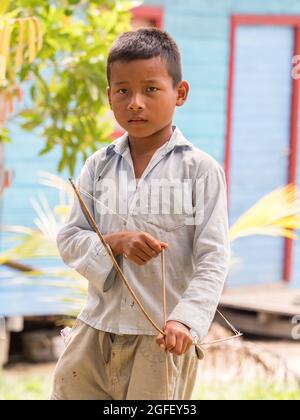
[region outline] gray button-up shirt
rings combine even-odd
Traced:
[[[193,329],[201,340],[205,337],[214,316],[228,270],[230,253],[225,177],[222,167],[210,156],[185,139],[179,129],[174,127],[173,136],[156,151],[140,179],[136,180],[129,146],[127,133],[108,146],[98,151],[87,160],[77,181],[77,185],[85,202],[94,216],[102,234],[125,231],[146,231],[157,239],[168,243],[169,247],[165,252],[165,265],[168,320],[176,320]],[[87,221],[76,198],[69,218],[57,235],[57,244],[64,262],[76,270],[88,280],[88,301],[78,318],[99,330],[122,334],[136,334],[157,335],[156,331],[145,317],[116,273],[111,260],[104,247]],[[126,277],[152,319],[163,329],[163,304],[161,262],[160,255],[143,266],[138,266],[120,254],[117,258]]]

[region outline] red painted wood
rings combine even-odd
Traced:
[[[231,17],[230,38],[230,53],[229,68],[228,85],[227,108],[227,117],[226,138],[224,164],[227,181],[228,195],[228,201],[229,205],[230,178],[232,123],[232,117],[234,90],[233,88],[234,84],[235,44],[236,28],[240,25],[261,25],[284,26],[294,27],[295,31],[295,42],[294,55],[300,55],[300,16],[276,15],[269,16],[265,15],[235,15]],[[297,183],[298,153],[298,148],[299,138],[298,134],[300,103],[300,80],[293,80],[291,108],[290,154],[288,179],[288,183]],[[292,275],[293,254],[294,242],[286,238],[284,246],[284,257],[283,280],[290,283]]]
[[[144,18],[155,21],[155,26],[158,28],[162,29],[164,25],[164,7],[153,7],[141,6],[132,9],[133,16],[137,18]]]
[[[11,185],[12,184],[13,172],[11,171],[5,171],[5,178],[4,185],[4,189],[8,189]]]
[[[288,183],[298,184],[297,183],[298,155],[298,142],[299,120],[300,98],[300,79],[293,79],[291,109],[291,123],[290,146],[289,172],[288,177]],[[283,278],[285,282],[290,282],[292,275],[293,257],[294,245],[294,241],[290,239],[285,239],[285,254],[284,265]],[[294,55],[300,55],[300,26],[295,28],[295,40]]]
[[[225,150],[224,167],[227,183],[227,190],[228,208],[229,210],[230,203],[229,199],[230,199],[229,191],[230,181],[230,174],[231,152],[232,124],[233,100],[233,90],[234,74],[235,52],[235,39],[236,25],[233,18],[231,19],[230,36],[230,50],[229,67],[228,84],[227,107],[227,118],[226,137]]]
[[[234,15],[232,18],[235,25],[261,25],[284,26],[289,26],[296,27],[300,25],[300,17],[295,15],[296,16],[282,15]]]
[[[5,170],[4,161],[4,145],[2,144],[0,144],[0,198],[2,197],[5,190],[6,189],[7,189],[11,186],[13,173],[10,171]]]
[[[5,187],[5,178],[4,161],[4,145],[2,144],[0,144],[0,199],[2,195]]]

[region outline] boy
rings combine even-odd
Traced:
[[[107,147],[98,151],[86,161],[78,181],[78,188],[129,282],[150,315],[164,331],[165,336],[157,333],[136,304],[114,269],[111,259],[87,221],[76,199],[68,221],[58,234],[57,243],[63,260],[89,280],[88,302],[78,318],[66,342],[66,348],[56,367],[52,399],[165,399],[165,356],[169,360],[168,399],[190,399],[195,382],[198,359],[192,342],[195,335],[201,341],[207,333],[215,313],[228,269],[229,251],[228,226],[224,172],[215,160],[186,140],[178,129],[172,125],[175,108],[184,105],[189,91],[188,83],[182,80],[180,52],[174,40],[165,32],[155,29],[140,29],[122,35],[112,46],[107,63],[108,99],[116,119],[126,133]],[[164,326],[161,280],[162,274],[160,254],[165,249],[165,265],[167,308],[167,321]]]

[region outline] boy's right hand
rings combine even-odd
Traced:
[[[109,234],[104,236],[105,241],[109,244],[111,248],[115,255],[124,254],[128,259],[132,261],[138,265],[143,266],[153,258],[157,257],[163,248],[166,249],[168,248],[168,244],[164,242],[158,240],[149,234],[145,232],[135,232],[128,231],[124,232],[116,233]]]

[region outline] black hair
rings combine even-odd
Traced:
[[[111,65],[115,62],[120,61],[129,62],[134,60],[143,59],[147,59],[159,57],[166,62],[168,72],[173,81],[173,86],[176,87],[181,82],[182,78],[181,57],[179,49],[175,41],[167,32],[154,28],[143,28],[136,30],[123,33],[113,44],[110,50],[107,63],[107,79],[109,84],[110,82]]]

